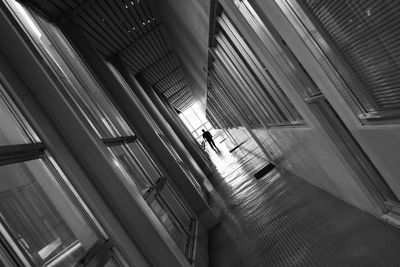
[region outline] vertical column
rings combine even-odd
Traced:
[[[124,230],[126,234],[141,250],[152,266],[191,266],[170,237],[163,228],[156,216],[150,211],[146,202],[141,197],[137,189],[130,190],[124,186],[121,179],[129,179],[114,162],[112,154],[106,148],[89,125],[76,110],[75,106],[68,102],[64,96],[62,86],[54,75],[41,59],[41,55],[27,37],[4,5],[0,4],[0,31],[3,35],[0,39],[0,48],[8,58],[19,75],[20,79],[24,82],[42,105],[57,130],[68,145],[73,154],[87,174],[90,181],[110,208],[118,223]],[[137,265],[133,259],[131,261],[132,266]],[[128,253],[125,258],[131,259]]]
[[[167,101],[164,96],[158,94],[149,86],[146,90],[146,86],[144,86],[146,92],[149,97],[157,108],[175,131],[178,136],[182,141],[182,142],[189,151],[203,172],[207,176],[213,172],[213,171],[210,165],[210,161],[207,157],[204,152],[199,145],[192,135],[183,123],[171,106]],[[142,80],[138,80],[140,84]]]
[[[153,101],[155,103],[159,103],[160,106],[164,108],[167,113],[175,122],[180,128],[183,134],[184,134],[188,137],[190,142],[193,143],[195,148],[200,151],[200,156],[203,158],[210,170],[210,173],[214,172],[213,171],[210,165],[208,165],[210,161],[209,157],[205,154],[204,150],[200,147],[200,145],[196,140],[192,134],[183,122],[179,117],[177,112],[171,105],[168,101],[166,97],[160,93],[157,92],[153,90],[149,92],[147,92],[149,96]],[[199,166],[202,168],[203,169],[203,166]],[[207,174],[206,171],[202,170]]]
[[[198,182],[203,186],[207,179],[204,174],[211,173],[210,162],[207,164],[193,145],[181,131],[180,126],[176,123],[172,117],[167,117],[170,115],[163,104],[157,101],[158,97],[154,93],[150,85],[140,76],[136,78],[131,71],[119,57],[116,57],[113,61],[114,65],[122,75],[141,102],[162,131],[166,136],[182,159],[190,169]],[[154,96],[151,99],[150,96]]]
[[[147,261],[122,226],[118,221],[111,208],[106,202],[90,180],[82,167],[72,153],[70,149],[51,122],[45,111],[39,103],[35,96],[24,83],[1,50],[0,53],[0,74],[3,85],[13,89],[8,92],[17,104],[19,108],[45,144],[46,148],[55,159],[74,187],[79,192],[85,192],[81,195],[85,203],[90,209],[115,245],[124,256],[127,261],[134,266],[148,266]]]
[[[171,151],[165,145],[146,116],[137,104],[139,100],[133,93],[130,88],[126,88],[117,78],[112,72],[106,64],[104,60],[92,46],[78,26],[73,21],[69,21],[62,24],[63,32],[68,36],[75,47],[79,52],[94,74],[107,91],[111,97],[125,116],[129,125],[133,128],[138,136],[154,153],[158,160],[163,166],[169,177],[176,185],[191,207],[198,216],[200,221],[209,227],[214,226],[218,221],[205,200],[192,184],[182,168],[175,159]]]

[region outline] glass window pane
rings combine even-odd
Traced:
[[[146,174],[152,182],[154,182],[159,179],[162,175],[161,172],[144,149],[139,142],[134,142],[136,143],[130,143],[127,145],[133,155],[135,159],[140,165]]]
[[[114,75],[119,81],[127,90],[130,94],[131,99],[132,99],[135,104],[141,111],[146,118],[147,121],[151,124],[154,131],[158,134],[162,134],[162,132],[157,123],[155,122],[146,109],[137,97],[132,91],[127,83],[116,68],[110,63],[106,61],[106,64],[111,71]]]
[[[8,165],[0,166],[0,222],[8,231],[28,260],[32,262],[34,266],[71,266],[78,261],[99,238],[76,206],[72,202],[58,181],[58,177],[49,169],[43,160],[39,159]]]
[[[181,224],[181,225],[189,234],[192,230],[193,225],[192,227],[193,218],[182,202],[181,202],[176,194],[171,187],[171,185],[167,182],[160,192],[160,194],[163,199],[168,205],[169,208],[174,214],[177,218]]]
[[[194,130],[190,123],[187,119],[185,115],[183,114],[181,114],[179,115],[184,124],[189,130],[189,131],[193,131]]]
[[[39,138],[36,135],[28,124],[23,118],[19,111],[0,83],[0,146],[7,145],[12,145],[32,143],[40,142]]]
[[[192,116],[188,116],[188,120],[189,120],[193,128],[193,129],[197,129],[202,126],[202,121],[196,116],[197,115],[193,113],[193,115]]]
[[[93,101],[92,105],[97,105],[100,110],[105,114],[105,116],[109,121],[108,123],[114,126],[118,132],[118,136],[131,136],[133,133],[125,121],[107,96],[98,82],[92,75],[76,52],[73,49],[59,29],[55,26],[42,19],[41,18],[42,25],[46,25],[48,28],[52,37],[53,42],[57,44],[59,52],[63,54],[66,59],[77,77],[84,86],[85,94],[75,91],[76,95],[75,98],[82,98],[83,103],[89,103]]]
[[[200,128],[195,132],[193,133],[195,137],[196,136],[202,136],[203,132],[201,131],[205,128]]]
[[[196,114],[195,110],[192,108],[190,108],[183,112],[184,115],[187,120],[190,124],[193,129],[194,130],[198,128],[202,123],[201,121]]]
[[[180,116],[189,130],[192,134],[194,138],[201,142],[202,136],[202,129],[210,130],[212,128],[206,117],[204,112],[202,110],[200,105],[194,104],[188,109],[183,112]],[[195,125],[195,128],[191,127]]]
[[[182,251],[182,252],[186,254],[185,252],[188,239],[187,235],[183,232],[183,230],[173,218],[167,210],[162,200],[160,199],[155,198],[150,204],[150,206],[156,215],[169,233],[178,246]]]
[[[138,164],[135,160],[126,149],[123,145],[119,146],[110,147],[109,149],[115,156],[119,161],[122,166],[129,175],[133,181],[134,183],[139,189],[142,193],[145,193],[151,186],[150,182],[146,176],[143,170]]]
[[[28,14],[27,10],[14,0],[8,0],[9,5],[20,22],[32,38],[44,55],[50,65],[64,84],[67,91],[70,96],[79,106],[81,112],[100,137],[106,138],[133,135],[123,118],[104,93],[101,88],[72,47],[56,26],[41,18],[36,14]]]

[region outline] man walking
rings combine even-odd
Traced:
[[[218,149],[215,144],[212,137],[211,133],[208,131],[204,131],[206,130],[202,129],[203,134],[202,135],[203,138],[208,142],[212,149],[217,150],[218,150]]]

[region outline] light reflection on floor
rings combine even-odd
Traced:
[[[345,203],[282,169],[278,168],[259,180],[254,179],[252,175],[266,164],[265,160],[248,152],[250,149],[245,142],[243,149],[238,149],[229,154],[230,147],[224,144],[219,144],[220,152],[209,151],[210,157],[216,166],[216,172],[211,181],[218,193],[211,195],[211,205],[221,212],[222,223],[210,232],[210,267],[250,267],[279,266],[339,266],[344,267],[363,266],[400,266],[400,231],[368,214]]]

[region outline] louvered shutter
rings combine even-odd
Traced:
[[[352,94],[363,107],[365,113],[374,112],[381,113],[399,111],[400,105],[400,1],[392,0],[297,0],[321,31],[325,31],[321,34],[328,39],[328,43],[333,45],[341,58],[349,67],[351,71],[357,79],[356,83],[347,81]]]

